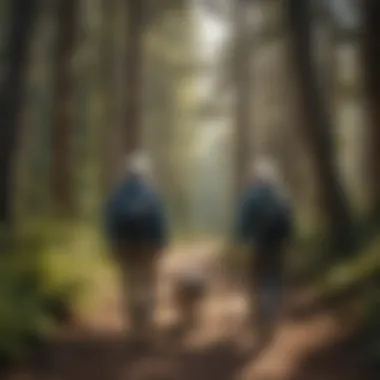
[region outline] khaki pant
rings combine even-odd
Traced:
[[[128,324],[129,319],[131,331],[139,333],[145,331],[153,326],[153,319],[156,305],[157,279],[157,261],[159,254],[159,250],[155,247],[128,246],[121,248],[119,247],[116,252],[117,260],[120,266],[123,303],[123,316],[125,329]]]
[[[259,334],[265,339],[269,339],[269,336],[273,333],[282,308],[283,295],[284,289],[284,248],[279,247],[277,252],[254,252],[253,261],[251,269],[250,287],[249,291],[251,308],[250,310],[252,326],[256,327]]]

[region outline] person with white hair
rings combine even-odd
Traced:
[[[152,165],[149,157],[141,151],[137,151],[126,157],[125,164],[125,168],[127,176],[139,176],[146,179],[146,180],[150,180],[152,175]]]
[[[263,344],[271,338],[275,325],[275,319],[279,314],[282,297],[284,274],[284,258],[287,251],[286,247],[292,234],[292,215],[291,206],[284,189],[278,169],[272,159],[264,157],[255,161],[249,166],[248,175],[248,182],[239,206],[236,233],[238,241],[248,246],[252,256],[252,263],[250,275],[252,282],[250,290],[253,322],[255,322],[258,329],[259,336]]]
[[[134,152],[126,158],[125,169],[125,176],[108,200],[105,210],[105,220],[107,237],[111,244],[116,258],[120,266],[122,275],[125,321],[129,318],[132,330],[139,335],[144,334],[151,325],[155,306],[157,259],[167,241],[167,233],[166,214],[161,197],[150,181],[152,173],[151,163],[148,157],[142,152]]]

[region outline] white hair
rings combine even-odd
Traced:
[[[144,177],[151,177],[152,171],[152,167],[150,158],[143,152],[139,151],[132,153],[126,157],[125,164],[125,168],[127,175],[136,175]]]
[[[249,179],[252,180],[258,181],[272,185],[281,186],[282,182],[280,174],[277,166],[271,158],[267,157],[261,157],[255,160],[251,165],[249,169]]]

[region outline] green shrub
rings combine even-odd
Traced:
[[[48,252],[50,237],[43,231],[24,233],[14,237],[8,236],[7,249],[0,257],[0,367],[22,360],[28,352],[31,342],[47,340],[58,320],[58,316],[52,305],[59,304],[67,308],[76,290],[72,282],[68,281],[52,286],[51,275],[45,263]]]

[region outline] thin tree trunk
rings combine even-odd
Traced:
[[[129,153],[141,147],[140,140],[142,97],[142,64],[143,58],[142,49],[143,19],[144,0],[129,0],[127,10],[127,68],[125,94],[126,96],[125,141],[125,152]]]
[[[235,189],[234,193],[236,197],[241,191],[246,173],[247,165],[251,155],[250,148],[251,108],[252,101],[251,96],[251,78],[250,71],[251,56],[250,41],[250,31],[247,13],[247,1],[243,0],[235,0],[235,42],[234,75],[236,88],[235,111],[235,144],[234,148],[235,152]]]
[[[103,37],[102,45],[103,53],[103,86],[105,98],[105,115],[104,138],[104,163],[102,167],[102,186],[104,195],[108,194],[113,185],[115,180],[114,167],[118,167],[115,161],[115,152],[116,146],[114,143],[114,136],[117,130],[117,100],[118,102],[116,81],[114,73],[117,71],[115,61],[116,61],[117,45],[115,41],[116,33],[115,25],[117,21],[116,13],[118,4],[116,0],[103,0],[103,11],[104,13],[102,33]]]
[[[58,11],[58,19],[57,48],[55,66],[55,92],[54,119],[52,135],[52,184],[53,204],[59,216],[69,216],[73,210],[73,185],[71,175],[71,154],[73,126],[73,79],[71,63],[72,59],[75,39],[75,28],[76,0],[59,0]]]
[[[6,66],[6,70],[0,88],[0,121],[1,125],[0,130],[0,224],[5,224],[10,227],[12,223],[12,202],[13,168],[13,159],[19,133],[19,117],[22,106],[25,89],[25,83],[28,58],[28,52],[31,40],[32,31],[37,12],[37,4],[36,0],[11,0],[10,11],[10,27],[7,51],[8,59]]]
[[[333,128],[332,119],[316,74],[317,66],[313,57],[311,31],[311,0],[287,0],[291,42],[293,63],[298,85],[299,104],[303,114],[304,120],[302,131],[313,159],[315,170],[320,188],[320,195],[326,217],[326,221],[334,248],[343,253],[347,252],[352,246],[352,228],[348,202],[344,191],[341,186],[335,162],[332,132]]]
[[[368,174],[370,186],[370,201],[374,220],[380,221],[380,2],[377,0],[363,0],[365,38],[364,41],[364,67],[365,83],[368,99],[368,104],[370,120],[368,142],[368,164],[369,172]]]

